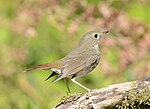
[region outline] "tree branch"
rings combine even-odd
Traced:
[[[150,107],[150,77],[140,81],[135,81],[123,83],[111,85],[100,89],[95,89],[90,91],[85,94],[73,95],[68,96],[68,97],[55,107],[55,109],[113,109],[120,108],[118,109],[130,108],[134,108],[149,109]]]

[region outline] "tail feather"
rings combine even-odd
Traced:
[[[51,69],[52,68],[52,64],[50,63],[46,63],[48,64],[43,64],[31,67],[24,70],[26,72],[27,72],[35,70],[44,70]]]
[[[64,63],[64,60],[63,59],[50,63],[43,64],[31,67],[24,70],[26,72],[36,70],[46,70],[54,68],[61,69]]]
[[[52,74],[51,74],[44,80],[46,81],[52,77],[56,75],[57,75],[57,73],[53,71]]]
[[[64,78],[62,72],[59,76],[58,74],[58,78],[57,76],[52,82],[55,82],[60,80]]]
[[[51,75],[46,78],[46,80],[47,80],[53,76],[59,74],[57,78],[52,81],[53,82],[55,82],[61,79],[62,79],[62,74],[58,73],[56,73],[56,72],[52,70],[54,68],[58,69],[62,69],[64,62],[63,64],[63,60],[60,60],[55,62],[44,64],[43,64],[31,67],[24,70],[22,71],[27,72],[35,70],[49,70],[50,69],[53,71]]]
[[[63,78],[60,78],[60,75],[51,82],[55,82]]]

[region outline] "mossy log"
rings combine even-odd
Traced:
[[[72,95],[71,95],[67,97],[59,104],[54,108],[57,109],[150,109],[150,77],[140,81],[136,81],[128,82],[117,84],[111,85],[100,89],[96,89],[92,90],[91,91],[84,94]]]

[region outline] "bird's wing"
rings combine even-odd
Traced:
[[[90,71],[95,68],[99,61],[99,57],[95,55],[92,56],[86,57],[79,60],[75,60],[69,63],[68,63],[65,65],[63,71],[62,69],[62,73],[61,78],[72,76],[75,75],[73,76],[79,75],[77,74],[83,70],[84,70],[86,74],[86,70],[88,73],[88,69]]]
[[[67,61],[65,65],[63,67],[62,73],[54,80],[52,81],[55,82],[63,78],[65,78],[73,75],[81,71],[85,68],[85,61],[79,60],[75,60],[71,61]]]
[[[83,70],[85,70],[85,68],[89,68],[89,70],[92,65],[93,69],[92,67],[91,70],[88,71],[90,71],[95,68],[99,61],[99,57],[95,55],[91,56],[85,58],[81,58],[75,59],[74,60],[72,59],[68,61],[67,60],[63,67],[62,72],[57,78],[52,81],[55,82],[63,78],[64,78],[76,75],[78,73]]]
[[[94,56],[89,57],[87,61],[86,62],[86,67],[94,66],[93,67],[94,67],[99,63],[100,57],[96,55],[92,55]],[[96,65],[94,65],[94,64],[95,64]]]
[[[80,61],[82,60],[78,61],[71,62],[65,65],[63,71],[61,72],[65,74],[64,75],[68,76],[67,75],[69,76],[79,72],[80,71],[84,69],[85,65],[85,61]]]

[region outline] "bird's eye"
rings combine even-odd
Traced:
[[[98,38],[98,34],[96,32],[94,35],[94,38],[98,39],[96,38]]]

